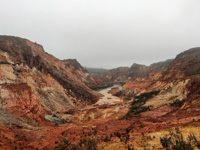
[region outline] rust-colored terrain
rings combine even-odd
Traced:
[[[130,67],[122,67],[104,72],[101,74],[90,75],[76,60],[71,59],[65,60],[60,60],[45,52],[41,46],[28,40],[16,37],[4,36],[0,36],[0,142],[0,149],[88,149],[108,149],[112,150],[135,149],[163,149],[160,143],[159,139],[166,134],[166,130],[173,127],[179,127],[186,137],[190,132],[195,132],[198,141],[200,136],[200,88],[200,48],[194,48],[186,51],[180,54],[174,59],[153,64],[149,66],[134,64]],[[109,91],[115,97],[92,90],[91,88],[114,84],[115,83],[126,83],[121,86],[116,87]],[[104,94],[104,99],[100,97]]]

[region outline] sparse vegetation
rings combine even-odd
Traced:
[[[176,107],[181,107],[185,101],[186,100],[182,100],[176,99],[177,100],[173,101],[174,102],[169,105]]]
[[[114,132],[115,137],[116,136],[120,139],[121,138],[121,134],[117,131],[118,132]]]
[[[106,130],[108,130],[107,124],[105,127]]]
[[[70,64],[65,64],[65,69],[68,68],[70,68]]]
[[[103,141],[105,142],[109,142],[110,140],[107,135],[106,136]]]
[[[71,148],[71,144],[65,137],[59,144],[56,148],[55,146],[55,149],[60,150],[70,150]]]
[[[0,60],[0,64],[11,64],[9,62],[1,61]]]
[[[21,69],[16,69],[16,71],[20,73],[24,71]]]
[[[125,144],[127,144],[130,138],[129,131],[130,133],[130,131],[126,129],[125,140]]]
[[[126,133],[129,133],[130,131],[127,127],[126,129]]]
[[[5,48],[1,48],[0,50],[5,52],[9,52],[9,50]]]
[[[167,150],[193,150],[195,146],[196,147],[199,149],[200,149],[200,142],[198,141],[197,140],[194,134],[190,134],[187,139],[188,140],[184,140],[182,133],[179,130],[179,128],[175,128],[175,130],[174,132],[171,128],[169,131],[169,135],[163,136],[165,137],[160,137],[160,142],[163,148],[165,148]]]
[[[87,144],[86,142],[85,150],[97,150],[97,143],[96,139],[87,139]]]
[[[95,127],[93,134],[94,133],[95,136],[98,132]]]
[[[56,69],[57,71],[57,68],[54,64],[53,66],[55,70]]]
[[[78,142],[76,144],[72,144],[68,139],[65,138],[59,142],[58,146],[55,147],[56,150],[97,150],[97,141],[95,138],[91,138],[85,139],[87,138],[82,139]]]
[[[140,106],[136,107],[132,107],[129,109],[129,113],[134,114],[135,114],[135,115],[145,111],[150,110],[150,108],[153,106],[146,106],[148,107],[144,106]]]
[[[129,117],[133,114],[137,114],[145,111],[150,110],[150,108],[153,106],[143,106],[146,102],[147,100],[160,93],[160,90],[156,91],[152,91],[148,93],[144,93],[138,96],[135,96],[135,100],[133,101],[129,110],[125,117]]]
[[[28,44],[23,41],[19,41],[15,44],[19,47],[25,49],[30,49],[30,46],[28,45],[26,45]]]
[[[112,132],[110,135],[110,138],[114,137],[113,136]]]
[[[160,93],[160,90],[156,91],[152,91],[147,93],[142,93],[141,95],[137,96],[135,96],[135,98],[141,101],[145,101],[146,103],[147,100]],[[134,102],[134,100],[132,104],[133,106]]]

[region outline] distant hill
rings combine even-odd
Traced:
[[[105,72],[109,70],[108,69],[100,68],[93,68],[85,67],[85,68],[89,73],[94,74],[100,74]]]

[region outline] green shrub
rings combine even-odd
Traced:
[[[138,96],[135,96],[136,99],[140,100],[140,101],[147,101],[147,100],[160,93],[160,90],[157,91],[152,91],[148,93],[142,93],[141,95]],[[135,103],[132,103],[132,105]],[[134,101],[133,101],[134,102]]]
[[[129,110],[129,112],[127,113],[132,114],[136,114],[134,115],[141,113],[142,112],[146,112],[144,111],[151,110],[149,109],[153,106],[142,106],[134,107],[132,106]]]
[[[118,137],[119,138],[121,138],[121,134],[117,131],[118,132],[114,132],[114,135]]]
[[[0,64],[11,64],[9,62],[1,61],[0,60]]]
[[[16,71],[20,73],[24,71],[21,69],[16,69]]]
[[[147,100],[160,93],[160,90],[156,91],[152,91],[148,93],[143,93],[140,95],[139,96],[135,96],[135,100],[131,103],[131,106],[128,112],[125,116],[126,118],[131,116],[133,114],[138,114],[145,111],[150,110],[150,108],[153,106],[143,106],[146,102]]]
[[[135,94],[135,90],[131,90],[128,95],[130,96]]]
[[[182,100],[176,99],[177,100],[173,101],[174,102],[169,105],[176,107],[181,107],[185,101],[186,100]]]
[[[9,50],[5,48],[1,48],[0,50],[5,52],[9,52]]]
[[[112,132],[110,135],[110,138],[114,137],[113,136]]]

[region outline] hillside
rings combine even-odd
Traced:
[[[92,75],[85,69],[81,65],[77,60],[71,59],[61,60],[45,52],[42,46],[22,38],[7,36],[0,36],[0,131],[0,149],[48,149],[91,150],[95,149],[108,150],[114,149],[118,150],[137,149],[164,149],[159,138],[165,137],[169,128],[179,127],[185,139],[193,132],[195,136],[190,136],[190,141],[193,148],[197,148],[200,141],[199,123],[200,117],[200,79],[200,48],[194,48],[183,52],[173,59],[155,63],[149,66],[134,63],[131,67],[121,67],[97,74]],[[112,95],[107,93],[106,89],[99,92],[93,90],[90,88],[104,88],[112,85],[116,83],[124,83],[119,86],[114,88],[109,91]]]
[[[168,60],[159,62],[151,64],[150,66],[147,66],[135,63],[130,67],[120,67],[113,69],[107,71],[99,74],[92,74],[92,75],[96,81],[99,81],[99,83],[104,85],[110,83],[110,84],[115,83],[122,83],[127,82],[132,80],[136,80],[138,78],[145,78],[149,77],[157,72],[161,72],[166,71],[172,63],[174,59],[170,59]]]
[[[105,72],[109,70],[108,69],[100,68],[93,68],[85,67],[86,70],[91,74],[100,74]]]
[[[93,78],[76,60],[64,60],[62,61],[49,54],[44,51],[42,46],[25,39],[20,38],[16,37],[4,36],[0,36],[0,71],[1,95],[0,95],[2,99],[1,104],[3,108],[15,107],[29,107],[27,102],[26,106],[20,106],[22,103],[17,103],[13,104],[10,102],[6,102],[10,99],[4,95],[9,95],[14,98],[20,99],[24,97],[23,91],[27,89],[30,94],[28,95],[34,95],[32,99],[36,99],[41,106],[41,110],[43,109],[46,119],[51,119],[51,116],[56,115],[60,115],[67,112],[71,109],[75,109],[90,104],[95,103],[98,99],[98,95],[99,94],[87,87],[90,86],[97,85],[96,81]],[[13,109],[13,113],[17,113],[18,110],[14,111]],[[35,111],[41,111],[37,108],[36,110],[34,107]],[[5,94],[8,92],[10,94]],[[22,90],[22,92],[18,91]]]

